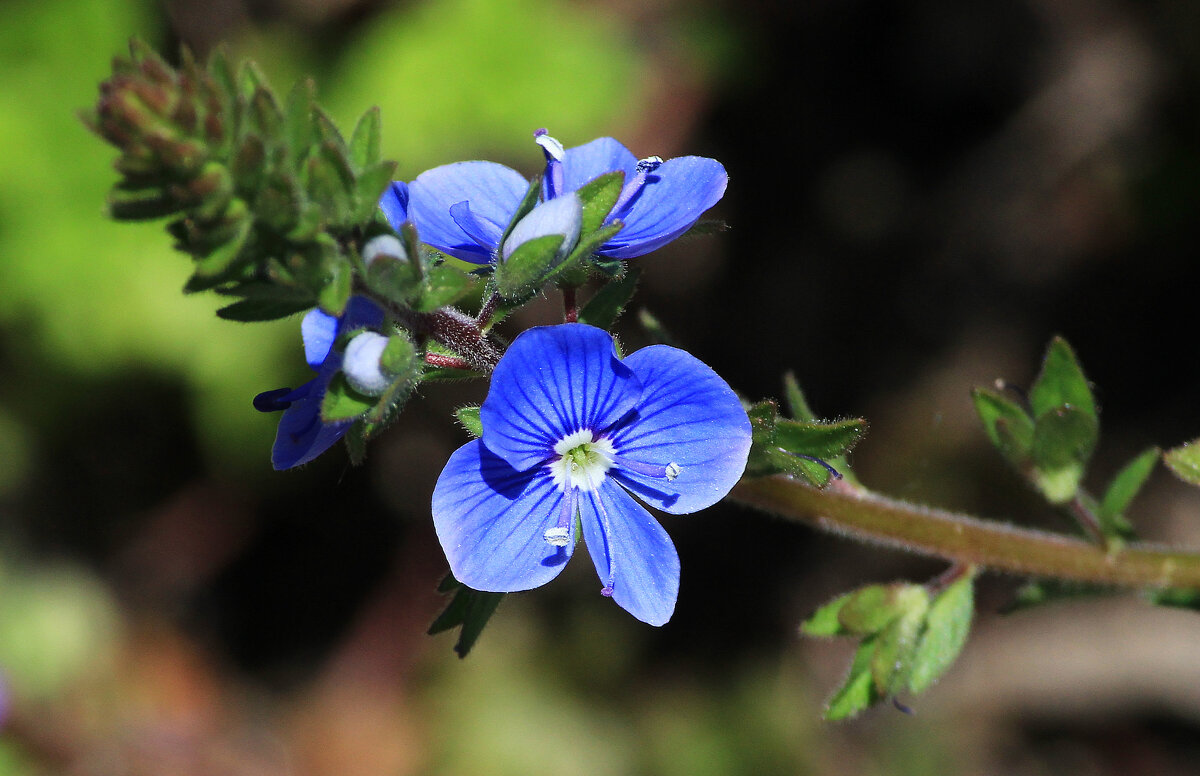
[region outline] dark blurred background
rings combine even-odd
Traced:
[[[853,459],[865,483],[893,495],[1067,532],[1069,520],[1043,506],[986,446],[967,392],[1000,376],[1027,385],[1050,336],[1066,335],[1098,389],[1104,424],[1091,482],[1096,489],[1145,445],[1175,445],[1200,435],[1200,364],[1195,355],[1200,137],[1200,6],[1187,1],[833,2],[630,0],[175,0],[7,0],[0,38],[0,660],[10,711],[0,739],[0,774],[948,774],[1193,774],[1200,766],[1200,616],[1117,597],[1000,617],[1016,581],[985,578],[974,632],[958,665],[907,714],[887,707],[843,725],[819,722],[820,706],[849,663],[850,644],[800,641],[795,625],[817,605],[857,583],[936,575],[941,564],[848,542],[729,505],[665,521],[684,562],[678,612],[662,630],[640,625],[601,596],[589,565],[576,562],[550,587],[507,599],[469,659],[457,659],[451,635],[424,636],[443,601],[433,590],[446,568],[429,521],[428,500],[441,463],[465,437],[449,419],[453,407],[482,398],[482,385],[427,390],[356,470],[338,447],[301,471],[270,471],[274,419],[250,408],[255,392],[305,380],[297,320],[248,327],[214,318],[218,299],[178,293],[190,271],[158,225],[116,225],[102,215],[113,154],[75,119],[131,35],[174,57],[182,42],[203,55],[219,42],[258,62],[279,90],[312,74],[322,102],[344,128],[372,104],[383,108],[386,150],[407,180],[437,163],[487,157],[535,174],[541,158],[530,133],[543,125],[568,146],[613,134],[640,156],[710,155],[727,165],[731,187],[714,213],[732,226],[719,236],[683,241],[645,258],[640,304],[746,396],[779,396],[783,371],[794,370],[821,414],[868,417],[873,428]],[[1159,471],[1133,511],[1144,536],[1200,547],[1200,495]],[[547,300],[517,324],[552,321],[557,300]],[[630,347],[649,341],[630,315],[620,330]]]

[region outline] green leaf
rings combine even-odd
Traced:
[[[580,187],[576,192],[582,203],[582,220],[581,235],[589,235],[601,227],[621,194],[625,177],[624,172],[618,170],[601,176]]]
[[[454,411],[456,418],[466,431],[476,438],[482,437],[483,430],[480,415],[480,407],[475,405],[461,407]]]
[[[945,673],[957,658],[965,644],[974,611],[973,576],[968,574],[957,580],[940,592],[931,605],[925,618],[925,628],[915,649],[907,684],[912,693],[921,693]]]
[[[608,283],[598,290],[580,310],[578,319],[580,323],[585,323],[607,330],[611,328],[632,298],[642,271],[638,267],[629,270],[621,277]]]
[[[789,371],[784,376],[785,397],[791,417],[798,421],[813,421],[817,418],[812,411],[802,390],[793,372]]]
[[[285,140],[294,164],[299,165],[306,156],[316,137],[313,122],[313,112],[315,105],[315,82],[311,79],[302,79],[295,84],[289,94],[285,106]]]
[[[1109,595],[1117,592],[1117,588],[1074,581],[1053,580],[1047,579],[1028,582],[1018,589],[1012,601],[1001,608],[1001,614],[1009,614],[1054,602]]]
[[[406,335],[398,333],[390,336],[386,345],[380,357],[380,367],[389,374],[400,376],[410,376],[419,370],[420,359],[412,342]]]
[[[1096,419],[1096,409],[1092,391],[1072,349],[1064,339],[1057,337],[1051,341],[1045,356],[1042,370],[1030,390],[1030,401],[1034,417],[1039,418],[1048,413],[1063,407],[1068,407]]]
[[[497,265],[495,272],[495,282],[498,293],[506,299],[515,300],[526,298],[536,294],[544,284],[551,270],[560,262],[558,251],[564,240],[563,235],[551,234],[529,240],[521,245],[504,261]]]
[[[1034,479],[1038,487],[1051,503],[1059,504],[1068,502],[1075,496],[1087,463],[1094,449],[1098,434],[1097,417],[1083,410],[1077,410],[1064,405],[1041,415],[1036,422],[1031,453],[1035,468]]]
[[[449,574],[439,586],[439,592],[447,593],[454,590],[454,596],[443,612],[437,617],[428,630],[428,635],[434,635],[456,627],[461,627],[459,637],[454,648],[460,658],[465,658],[472,648],[501,601],[505,594],[477,591],[462,585]]]
[[[239,263],[243,247],[245,247],[251,232],[251,222],[248,218],[239,223],[231,238],[218,245],[205,255],[198,257],[194,265],[194,274],[186,290],[202,290],[222,280]]]
[[[284,116],[272,92],[267,88],[258,87],[255,91],[250,103],[249,117],[251,125],[259,136],[267,139],[271,139],[281,136],[284,124]]]
[[[1005,458],[1019,468],[1024,468],[1031,458],[1034,433],[1034,421],[1023,407],[1000,393],[983,388],[976,388],[971,392],[976,410],[983,424],[988,437]]]
[[[337,317],[343,313],[350,298],[352,289],[352,272],[349,265],[343,261],[333,261],[330,267],[331,276],[328,283],[321,289],[318,295],[318,301],[321,308],[324,312],[332,316]]]
[[[355,195],[358,203],[355,212],[355,217],[358,221],[366,223],[371,221],[377,211],[379,199],[393,179],[397,164],[393,161],[384,161],[363,168],[355,183]]]
[[[879,695],[883,697],[891,697],[907,685],[913,665],[913,660],[928,608],[928,596],[923,587],[911,586],[921,592],[920,596],[911,596],[913,605],[878,634],[874,653],[871,663],[871,673]]]
[[[860,591],[852,591],[839,596],[828,603],[820,607],[807,619],[800,625],[800,632],[804,635],[816,637],[829,637],[850,635],[850,631],[845,628],[840,619],[840,613],[843,606]]]
[[[107,195],[108,214],[113,219],[130,221],[151,220],[167,217],[181,210],[181,205],[176,198],[160,187],[133,191],[126,191],[114,187]]]
[[[851,419],[827,423],[812,421],[797,421],[780,418],[775,423],[775,444],[790,453],[825,459],[835,458],[847,454],[861,438],[866,430],[866,422],[861,419]]]
[[[923,613],[928,604],[928,596],[924,587],[905,583],[897,583],[886,585],[870,585],[852,593],[838,613],[839,621],[850,634],[867,635],[879,633],[899,618],[909,616],[914,612]]]
[[[878,702],[881,698],[872,676],[871,665],[875,650],[874,638],[867,638],[859,645],[847,678],[843,685],[829,701],[824,716],[826,720],[834,721],[852,717]]]
[[[351,136],[349,146],[350,160],[357,169],[364,170],[378,163],[380,159],[381,133],[381,113],[379,107],[375,106],[365,112],[359,119]]]
[[[339,372],[330,382],[323,400],[321,408],[321,422],[329,423],[359,418],[376,406],[377,398],[364,396],[353,390],[347,382],[343,374]]]
[[[348,457],[352,466],[359,466],[365,461],[367,445],[367,432],[366,425],[361,419],[352,424],[344,436]]]
[[[262,138],[256,134],[247,134],[240,142],[234,154],[230,169],[239,192],[249,196],[258,192],[262,187],[266,171],[266,150]]]
[[[1190,484],[1200,486],[1200,438],[1166,452],[1163,456],[1164,463],[1177,477]]]
[[[1124,516],[1132,501],[1141,490],[1158,461],[1161,451],[1158,447],[1150,447],[1143,451],[1118,472],[1107,489],[1096,511],[1097,516],[1106,535],[1119,535],[1128,538],[1132,533],[1132,527]]]
[[[298,297],[293,299],[244,299],[221,308],[217,310],[217,316],[227,320],[243,322],[254,322],[275,320],[289,316],[312,307],[312,299]]]
[[[469,292],[475,283],[475,278],[447,264],[442,264],[431,268],[427,275],[419,297],[414,306],[417,312],[431,312],[453,304]]]

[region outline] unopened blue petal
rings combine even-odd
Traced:
[[[467,161],[441,166],[422,173],[409,186],[409,218],[416,226],[422,241],[458,258],[475,263],[491,263],[497,244],[484,249],[455,221],[450,211],[453,206],[468,201],[475,217],[506,226],[516,211],[528,187],[528,182],[518,172],[500,164],[482,161]]]
[[[272,464],[275,469],[282,470],[304,464],[316,458],[340,439],[353,422],[349,421],[333,424],[323,424],[320,418],[320,409],[329,377],[319,376],[295,391],[293,396],[304,390],[305,394],[281,414],[277,435],[272,452]]]
[[[584,538],[602,585],[607,585],[611,579],[613,600],[636,618],[651,625],[661,626],[669,620],[674,610],[679,590],[680,564],[677,552],[669,536],[659,523],[625,491],[610,480],[595,491],[581,491],[580,512]]]
[[[751,427],[745,410],[731,388],[710,368],[686,352],[664,345],[653,345],[631,354],[623,360],[642,382],[643,390],[636,417],[610,435],[618,457],[660,467],[674,462],[680,469],[675,479],[648,476],[624,469],[610,471],[610,475],[627,484],[641,500],[672,514],[690,513],[710,506],[723,498],[743,474],[751,442]]]
[[[314,370],[319,369],[331,350],[338,332],[338,318],[329,315],[318,308],[314,308],[307,313],[301,322],[301,329],[306,361]]]
[[[621,219],[626,226],[598,252],[608,257],[622,259],[643,255],[677,238],[694,225],[704,212],[717,203],[724,194],[728,178],[723,166],[716,160],[704,157],[688,156],[668,160],[653,171],[630,209]]]
[[[544,469],[518,473],[476,439],[458,449],[450,458],[436,483],[432,503],[432,512],[437,535],[456,579],[472,589],[495,592],[510,592],[535,588],[556,577],[573,553],[573,541],[562,547],[551,546],[544,539],[545,530],[557,524],[564,496]]]
[[[616,358],[611,335],[598,328],[579,323],[530,328],[515,339],[493,372],[489,392],[481,408],[482,436],[486,446],[518,470],[525,470],[550,458],[555,443],[578,430],[604,431],[634,408],[642,389],[636,376]]]
[[[392,229],[398,232],[402,224],[408,220],[407,212],[408,208],[409,194],[407,184],[401,181],[393,181],[384,192],[380,199],[379,206]]]
[[[584,145],[567,149],[563,161],[564,187],[565,191],[574,191],[589,182],[605,174],[618,170],[623,171],[627,182],[633,178],[638,159],[618,141],[610,137],[604,137],[592,141]]]

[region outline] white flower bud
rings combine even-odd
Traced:
[[[407,253],[401,241],[392,235],[385,234],[374,237],[363,246],[362,257],[365,263],[369,265],[379,256],[388,256],[403,261],[407,261]]]
[[[565,258],[575,246],[578,241],[582,225],[582,203],[578,195],[573,192],[539,204],[514,226],[502,249],[502,253],[505,259],[524,243],[534,239],[554,234],[563,236],[564,240],[556,255],[557,259]]]
[[[378,333],[367,331],[359,334],[352,339],[346,347],[343,359],[342,370],[350,386],[356,391],[366,396],[379,396],[385,392],[393,380],[381,367],[380,358],[388,343],[388,338]]]

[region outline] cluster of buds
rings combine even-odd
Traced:
[[[224,311],[225,317],[247,320],[274,318],[318,304],[330,314],[340,314],[350,294],[349,283],[336,282],[364,239],[363,225],[373,223],[379,198],[393,176],[395,163],[380,161],[378,110],[367,111],[348,142],[314,102],[312,82],[300,82],[282,107],[256,67],[249,62],[234,72],[222,50],[214,53],[204,67],[184,51],[180,68],[173,68],[141,42],[134,41],[129,58],[116,58],[112,76],[101,85],[99,101],[83,118],[94,131],[122,152],[114,164],[122,177],[108,197],[112,216],[125,220],[170,218],[167,228],[179,248],[196,260],[188,291],[211,289],[239,298]]]

